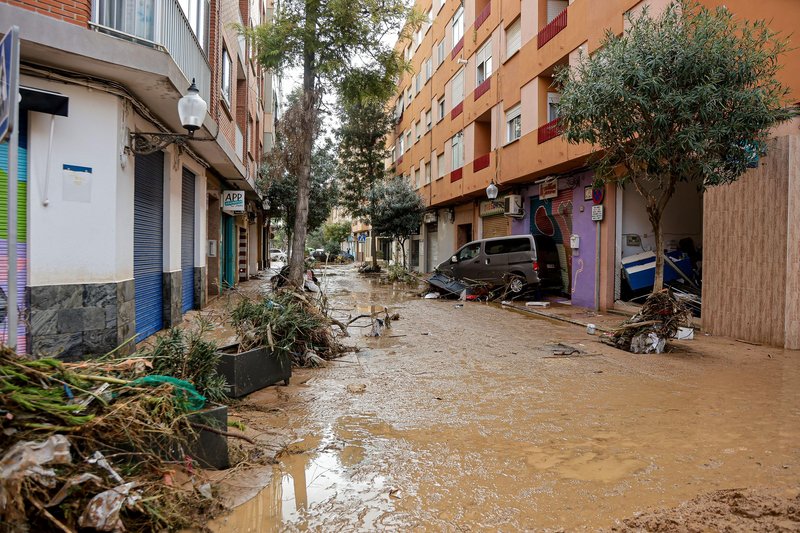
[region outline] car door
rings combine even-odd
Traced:
[[[499,284],[503,283],[508,271],[508,248],[507,244],[508,240],[504,239],[493,239],[485,241],[482,256],[481,255],[482,270],[480,280],[494,284]]]
[[[453,274],[456,279],[479,280],[481,261],[481,242],[473,242],[466,245],[459,250],[456,254],[458,261],[453,266]]]

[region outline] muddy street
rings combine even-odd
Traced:
[[[270,531],[321,530],[362,531],[564,530],[610,528],[619,520],[647,510],[671,507],[710,491],[735,488],[766,489],[794,497],[800,481],[800,369],[797,352],[747,345],[728,339],[700,336],[697,340],[680,342],[676,354],[634,355],[605,346],[577,326],[518,313],[491,304],[419,299],[407,288],[381,284],[377,278],[359,277],[351,267],[330,268],[322,282],[339,317],[353,316],[383,305],[401,316],[381,338],[366,338],[367,328],[351,328],[350,342],[360,349],[322,368],[296,371],[290,386],[265,388],[231,408],[231,418],[240,421],[270,456],[276,454],[276,465],[240,469],[223,481],[223,495],[235,510],[211,524],[215,531]],[[568,356],[555,355],[554,343],[577,347],[583,354]]]

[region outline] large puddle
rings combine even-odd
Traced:
[[[636,356],[604,348],[573,326],[535,319],[485,305],[403,299],[400,291],[343,275],[329,278],[348,291],[334,303],[351,314],[372,313],[386,305],[402,314],[391,330],[392,338],[357,339],[364,350],[317,372],[305,387],[288,390],[282,408],[300,436],[278,455],[270,483],[257,496],[210,525],[214,531],[339,531],[596,530],[647,508],[671,506],[710,490],[738,487],[798,487],[800,477],[800,353],[745,347],[724,339],[704,341],[702,351],[666,356]],[[545,346],[552,342],[589,343],[593,357],[552,359]]]

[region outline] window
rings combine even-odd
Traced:
[[[437,155],[438,178],[443,178],[445,174],[445,162],[444,153]]]
[[[521,27],[520,18],[519,18],[511,24],[506,30],[506,45],[507,49],[506,54],[506,58],[509,58],[521,48]]]
[[[460,103],[464,100],[464,69],[461,69],[453,78],[451,84],[451,100],[454,107]]]
[[[452,169],[457,169],[463,167],[463,160],[464,156],[463,151],[463,132],[458,132],[452,139]]]
[[[415,142],[419,140],[421,137],[421,122],[419,121],[417,122],[416,122],[414,126],[415,136]]]
[[[558,116],[558,106],[560,102],[560,94],[556,93],[548,92],[547,96],[548,110],[548,121],[554,121]]]
[[[531,250],[531,242],[529,237],[520,237],[487,242],[485,248],[485,253],[488,255],[492,255],[506,253],[526,252]]]
[[[411,58],[411,47],[409,46],[405,48],[404,53],[404,57],[405,61],[409,61]]]
[[[506,112],[507,134],[507,142],[511,142],[520,138],[521,136],[521,108],[519,104]]]
[[[444,118],[445,114],[445,98],[443,97],[438,100],[437,106],[438,110],[438,115],[437,122],[442,120]]]
[[[405,107],[408,108],[412,102],[413,96],[412,92],[410,87],[406,89],[405,94],[405,100],[406,104]]]
[[[436,48],[437,52],[437,60],[436,65],[437,69],[443,63],[445,56],[445,44],[444,40],[437,44]]]
[[[476,86],[481,84],[492,74],[492,58],[491,39],[478,51],[476,60],[477,66],[477,71]]]
[[[401,134],[397,142],[398,148],[398,157],[400,157],[404,154],[405,150],[404,139],[403,135]]]
[[[408,150],[412,146],[411,131],[407,131],[405,135],[405,139],[406,149]]]
[[[228,53],[227,48],[223,46],[222,55],[222,65],[221,88],[221,93],[224,101],[230,105],[231,101],[231,74],[232,68],[231,59]]]
[[[423,72],[421,72],[417,74],[416,79],[416,89],[415,94],[418,94],[424,84],[423,77]]]
[[[415,187],[418,188],[421,186],[421,182],[420,169],[416,169],[414,172],[414,179]]]
[[[432,8],[430,9],[429,9],[425,16],[425,21],[423,25],[424,31],[423,33],[427,33],[427,31],[431,28],[434,17],[432,12],[433,8]]]
[[[445,2],[445,0],[434,0],[434,4],[436,12],[438,13],[441,9],[443,6]]]
[[[478,256],[480,250],[481,242],[467,245],[461,249],[458,253],[458,261],[464,261],[472,259]]]
[[[429,163],[425,163],[424,168],[425,184],[430,184],[431,182],[431,164]]]
[[[429,110],[425,113],[426,131],[430,131],[432,127],[432,114],[431,110]]]
[[[208,4],[206,0],[179,0],[179,3],[184,13],[189,24],[202,47],[206,51],[208,50],[206,34],[207,28]]]
[[[426,82],[431,79],[432,73],[432,67],[431,58],[427,58],[423,64],[424,76],[424,81]]]
[[[452,19],[452,35],[453,37],[451,49],[455,47],[463,37],[464,31],[463,6],[459,6],[457,10]]]

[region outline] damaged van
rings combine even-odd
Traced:
[[[546,288],[559,289],[562,285],[562,279],[557,248],[552,238],[540,235],[516,235],[477,240],[468,243],[455,252],[449,259],[436,267],[436,272],[467,283],[482,283],[495,286],[507,285],[510,291],[518,293],[531,288]]]

